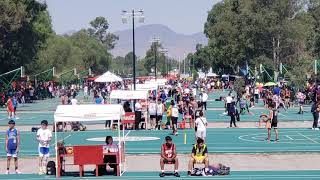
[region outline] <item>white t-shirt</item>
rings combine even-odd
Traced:
[[[172,110],[172,112],[171,116],[174,117],[179,117],[179,112],[177,107],[172,107],[171,112]]]
[[[184,93],[189,94],[190,93],[190,89],[186,88],[185,90],[184,88]]]
[[[142,107],[140,103],[138,102],[136,102],[135,107],[135,111],[141,111]]]
[[[195,123],[197,127],[197,131],[205,131],[206,129],[206,127],[207,121],[205,117],[198,117],[195,122]]]
[[[207,93],[203,93],[202,96],[202,102],[206,102],[208,100],[208,96]]]
[[[150,115],[156,115],[157,107],[156,103],[155,102],[151,102],[149,105],[148,110]]]
[[[37,137],[39,137],[40,141],[46,141],[46,143],[43,143],[39,142],[39,147],[47,147],[47,148],[51,145],[48,142],[48,140],[52,138],[52,134],[51,130],[47,129],[43,129],[41,128],[39,129],[38,129],[37,133]]]
[[[77,105],[78,101],[77,99],[72,99],[71,102],[72,105]]]
[[[197,90],[198,89],[194,88],[192,90],[193,95],[196,96],[197,92]]]
[[[255,94],[259,94],[259,89],[257,87],[255,90]]]
[[[165,105],[161,104],[157,104],[157,115],[163,115],[164,109],[163,105],[164,106]]]
[[[227,96],[226,99],[226,103],[229,104],[227,103],[232,103],[232,97],[231,96]]]

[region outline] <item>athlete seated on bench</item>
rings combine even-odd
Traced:
[[[205,164],[205,173],[208,174],[209,161],[208,156],[208,152],[206,144],[204,144],[204,140],[200,138],[197,139],[197,144],[194,145],[192,150],[191,159],[189,160],[188,169],[188,174],[189,176],[193,174],[192,172],[194,167],[194,164]]]
[[[160,164],[161,170],[160,177],[165,177],[164,164],[174,164],[174,176],[179,177],[180,177],[179,173],[178,172],[178,165],[179,165],[177,156],[176,151],[176,147],[174,143],[172,143],[172,139],[170,136],[166,136],[165,141],[166,139],[166,143],[163,144],[161,148],[161,155]]]

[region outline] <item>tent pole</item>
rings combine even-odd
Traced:
[[[121,153],[122,149],[122,145],[121,144],[122,140],[121,139],[121,135],[120,130],[121,132],[120,127],[120,119],[118,119],[118,133],[119,147],[119,155],[120,169],[120,176],[122,176],[122,160],[121,155],[122,157],[122,151]]]
[[[57,124],[55,120],[54,122],[55,136],[55,154],[56,160],[55,158],[56,162],[55,164],[56,168],[56,177],[58,178],[59,177],[60,179],[60,174],[58,174],[58,171],[61,171],[57,169],[59,168],[58,165],[58,154],[57,139],[57,128],[56,130]]]

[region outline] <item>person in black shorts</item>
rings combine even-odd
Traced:
[[[269,107],[269,125],[267,125],[268,132],[268,136],[267,141],[270,142],[271,136],[271,129],[273,128],[275,132],[276,137],[275,141],[278,142],[279,140],[279,134],[277,125],[278,121],[278,112],[275,106],[275,103],[272,103]]]

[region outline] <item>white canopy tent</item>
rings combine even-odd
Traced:
[[[135,99],[148,99],[148,91],[144,90],[129,91],[121,90],[113,90],[110,95],[110,98],[113,99],[120,99],[124,100]]]
[[[143,90],[157,90],[158,88],[158,84],[154,83],[149,83],[147,84],[136,84],[136,89],[137,91],[140,90],[138,91]],[[132,89],[134,89],[133,85],[132,84]]]
[[[145,80],[145,84],[157,84],[159,86],[164,86],[167,82],[169,80],[165,79],[155,79],[157,80],[153,79],[152,80],[146,81]]]
[[[54,126],[56,127],[58,122],[73,122],[78,121],[76,122],[99,121],[105,121],[107,120],[118,121],[118,138],[119,146],[120,170],[120,176],[123,174],[122,171],[125,170],[125,163],[126,162],[122,163],[122,156],[121,152],[124,147],[120,147],[125,140],[124,127],[121,134],[120,125],[120,121],[123,117],[125,113],[122,106],[117,104],[112,104],[102,105],[92,104],[90,105],[59,105],[56,110],[54,116]],[[57,131],[55,131],[55,140],[56,160],[58,163],[58,149],[57,144],[58,142]],[[122,133],[122,138],[120,137]],[[57,163],[56,164],[58,167]]]
[[[148,90],[138,90],[134,91],[122,90],[115,90],[111,92],[110,97],[110,103],[112,99],[127,100],[146,100],[147,103],[148,99]],[[146,128],[148,127],[147,118],[145,118],[145,124]],[[147,116],[145,117],[148,117],[148,112],[146,112]]]
[[[95,82],[106,82],[104,83],[109,82],[117,82],[122,81],[122,78],[114,74],[109,71],[100,76],[96,79],[95,78]]]
[[[213,73],[212,67],[211,67],[206,75],[206,77],[215,77],[220,76],[215,73]]]

